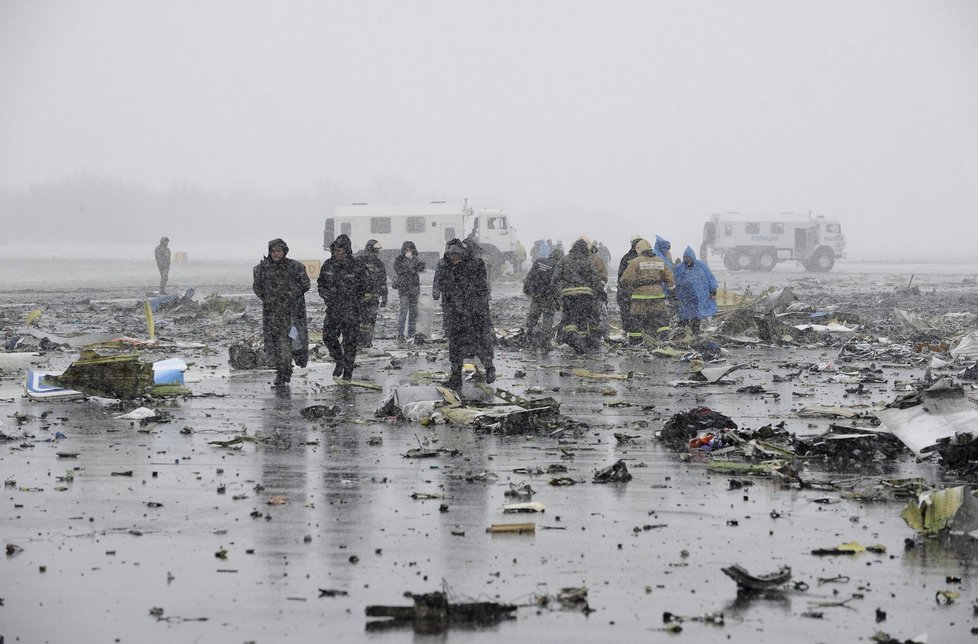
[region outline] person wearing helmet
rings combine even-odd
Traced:
[[[380,307],[386,307],[388,299],[387,272],[384,264],[380,257],[382,246],[377,240],[372,239],[367,242],[364,249],[357,254],[357,259],[362,262],[369,275],[369,282],[368,287],[364,294],[360,309],[360,321],[359,325],[360,337],[358,345],[361,349],[372,347],[377,316]]]
[[[304,293],[310,289],[310,280],[304,266],[298,261],[287,259],[288,245],[281,239],[274,239],[268,242],[268,254],[253,270],[253,291],[262,302],[264,349],[269,362],[276,370],[275,387],[286,387],[291,379],[293,361],[304,367],[307,359],[307,333]],[[295,325],[299,347],[294,349],[290,333]]]
[[[335,363],[333,374],[334,378],[340,377],[344,380],[352,379],[359,337],[360,311],[365,293],[370,287],[370,279],[367,268],[353,254],[351,241],[346,234],[340,234],[330,245],[331,256],[323,263],[317,282],[318,291],[326,306],[323,329],[323,341]]]
[[[635,245],[637,256],[629,262],[622,275],[621,282],[630,293],[630,327],[626,329],[630,343],[639,344],[643,341],[645,335],[656,337],[662,330],[668,330],[669,310],[666,300],[668,289],[676,287],[672,270],[665,260],[658,256],[647,240],[641,239]]]
[[[171,252],[168,246],[169,241],[168,237],[163,236],[160,241],[154,252],[156,261],[160,275],[160,287],[159,291],[161,295],[166,293],[165,289],[168,279],[171,257]]]
[[[606,300],[605,284],[591,259],[591,247],[588,238],[582,237],[575,241],[570,250],[556,265],[552,282],[553,289],[559,295],[562,315],[562,326],[557,333],[559,341],[567,344],[580,354],[599,348],[602,334],[600,315],[600,304]]]
[[[642,241],[642,237],[636,234],[631,237],[630,244],[630,249],[626,254],[621,257],[618,269],[616,302],[618,306],[621,319],[622,329],[626,331],[633,326],[630,320],[630,314],[631,294],[622,281],[622,276],[629,262],[639,255],[635,249],[638,242]]]
[[[525,329],[525,334],[531,345],[543,349],[549,349],[554,335],[553,325],[555,314],[559,305],[559,295],[553,291],[552,278],[557,264],[563,256],[563,251],[555,248],[548,257],[535,259],[524,280],[523,291],[530,299],[530,304]],[[541,323],[538,330],[537,322]]]

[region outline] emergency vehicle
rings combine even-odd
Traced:
[[[787,213],[767,215],[734,213],[712,214],[705,225],[700,254],[705,261],[709,251],[720,255],[725,267],[730,270],[751,270],[770,271],[781,261],[795,261],[810,271],[823,272],[830,270],[838,259],[846,258],[845,236],[838,221],[821,216]]]

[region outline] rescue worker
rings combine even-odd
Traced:
[[[530,304],[525,329],[525,334],[531,345],[544,349],[549,349],[554,335],[553,325],[555,313],[558,309],[559,299],[553,288],[553,275],[557,264],[563,255],[563,251],[555,248],[547,258],[541,258],[534,261],[524,280],[523,291],[530,299]],[[539,331],[537,327],[538,320],[541,324]]]
[[[637,241],[635,248],[637,256],[628,262],[621,280],[630,293],[630,326],[626,331],[630,342],[634,344],[642,343],[644,333],[654,337],[660,332],[668,329],[669,311],[666,301],[666,290],[675,286],[672,269],[665,260],[658,256],[646,239]]]
[[[443,283],[446,267],[448,263],[447,257],[448,249],[453,245],[464,246],[459,238],[453,238],[446,243],[444,255],[438,259],[434,270],[432,290],[432,299],[438,302],[441,298],[441,287]],[[450,336],[449,326],[451,317],[447,314],[445,300],[441,300],[442,313],[443,331],[446,338]]]
[[[370,276],[364,264],[353,256],[351,241],[346,234],[340,234],[330,245],[331,257],[323,263],[317,283],[319,295],[323,298],[326,306],[323,328],[323,341],[335,363],[333,376],[348,380],[352,378],[359,337],[360,310],[366,293],[370,287]]]
[[[693,335],[698,335],[701,330],[701,320],[709,318],[717,313],[716,297],[718,284],[712,272],[706,264],[697,258],[691,246],[687,246],[684,252],[682,262],[675,267],[675,295],[678,306],[678,316],[681,327],[691,326]]]
[[[393,268],[395,275],[392,286],[399,294],[398,328],[396,336],[398,341],[405,341],[405,327],[408,338],[413,338],[415,334],[418,298],[420,294],[420,281],[419,274],[425,270],[425,264],[418,256],[416,245],[411,241],[403,241],[401,249],[401,253],[394,259]]]
[[[636,244],[643,239],[639,235],[634,235],[630,241],[630,249],[626,254],[621,257],[618,269],[616,302],[619,309],[623,331],[627,331],[632,326],[629,320],[630,312],[630,292],[622,283],[622,276],[629,262],[639,255],[635,249]]]
[[[605,289],[609,277],[607,264],[603,259],[601,255],[599,242],[593,242],[589,240],[591,256],[591,261],[594,265],[601,279],[601,289]],[[609,332],[609,325],[607,301],[607,292],[598,304],[598,311],[600,323],[600,334],[601,338],[607,337]]]
[[[673,259],[671,253],[671,243],[667,240],[656,234],[655,242],[653,246],[655,253],[667,262],[670,267],[674,266],[676,262]]]
[[[671,254],[671,243],[667,240],[656,234],[653,246],[654,253],[664,260],[670,268],[674,269],[676,264]],[[675,308],[673,294],[670,289],[666,288],[666,306],[668,309],[668,319],[672,319],[675,312]],[[671,329],[667,326],[662,328],[662,332],[667,332]]]
[[[168,237],[163,236],[160,240],[159,244],[154,251],[156,261],[160,275],[160,294],[166,294],[165,290],[167,282],[171,259],[171,252],[168,246],[169,241]]]
[[[513,265],[514,271],[517,275],[523,271],[523,265],[526,261],[527,255],[525,248],[518,239],[516,239],[513,254]]]
[[[496,375],[494,364],[492,328],[489,303],[489,282],[485,263],[470,249],[465,247],[462,243],[453,241],[448,247],[444,256],[444,262],[438,276],[438,289],[446,319],[445,326],[449,343],[450,377],[447,383],[449,387],[458,390],[462,385],[462,372],[464,359],[471,356],[479,357],[485,370],[485,382],[490,383],[494,382]]]
[[[583,236],[574,242],[569,252],[559,260],[555,268],[552,284],[554,291],[560,296],[560,307],[563,314],[561,330],[557,333],[559,341],[567,344],[580,354],[597,348],[600,344],[602,331],[600,321],[600,304],[607,299],[603,281],[591,259],[590,242]]]
[[[275,387],[286,387],[291,380],[293,359],[297,358],[297,364],[305,366],[307,355],[307,347],[294,354],[290,332],[296,326],[298,344],[308,341],[301,338],[307,338],[306,315],[304,293],[310,289],[310,280],[305,268],[300,262],[286,258],[289,248],[281,238],[268,241],[268,254],[253,270],[253,291],[262,303],[264,350],[270,363],[276,370]]]
[[[369,275],[369,284],[361,303],[359,328],[360,336],[358,347],[363,348],[372,347],[377,316],[380,307],[386,307],[388,300],[387,271],[384,264],[380,257],[381,243],[374,239],[370,239],[366,244],[364,249],[357,254],[357,259],[362,262]]]

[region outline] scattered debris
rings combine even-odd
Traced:
[[[450,603],[443,592],[412,595],[414,606],[367,605],[365,610],[367,618],[386,618],[378,621],[368,621],[366,627],[368,631],[377,631],[411,626],[417,634],[435,634],[442,633],[452,627],[482,627],[496,624],[504,619],[515,618],[514,614],[518,606],[492,602]]]
[[[791,581],[792,573],[791,567],[786,565],[774,572],[758,576],[752,575],[742,566],[736,564],[721,569],[725,574],[736,582],[739,591],[766,591],[781,588]]]

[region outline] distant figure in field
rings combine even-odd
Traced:
[[[155,257],[160,275],[160,294],[166,294],[165,290],[167,282],[171,258],[171,253],[168,246],[169,240],[166,236],[161,238],[159,245],[155,249]]]

